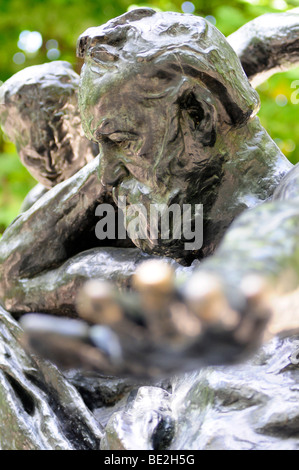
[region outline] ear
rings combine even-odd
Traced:
[[[196,140],[201,143],[202,146],[214,147],[216,140],[216,130],[217,114],[214,106],[202,97],[198,98],[193,88],[192,90],[185,90],[179,100],[179,104],[183,119],[189,130]]]

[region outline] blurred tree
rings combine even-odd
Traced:
[[[299,0],[228,0],[224,2],[220,0],[152,0],[144,1],[136,0],[132,6],[132,0],[116,0],[112,3],[102,0],[40,0],[0,0],[0,80],[5,80],[24,67],[53,60],[68,60],[79,73],[82,63],[75,57],[75,47],[77,38],[86,28],[101,24],[135,6],[148,6],[162,10],[185,12],[203,16],[216,25],[224,35],[228,35],[250,20],[264,13],[283,11],[299,6]],[[269,80],[258,89],[261,96],[262,104],[260,115],[263,124],[290,160],[295,163],[299,161],[299,125],[298,120],[299,106],[291,103],[290,98],[294,90],[290,87],[293,80],[299,79],[299,70],[294,70],[285,74],[279,74]],[[0,234],[17,214],[24,196],[35,183],[19,161],[14,148],[0,132]]]

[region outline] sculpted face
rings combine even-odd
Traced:
[[[201,147],[202,157],[206,158],[205,144],[196,144],[195,139],[189,136],[191,130],[182,128],[183,113],[187,113],[185,99],[186,91],[190,86],[190,82],[176,70],[169,70],[166,64],[156,66],[141,64],[132,70],[125,60],[115,59],[112,68],[101,75],[101,69],[96,66],[86,67],[82,74],[82,80],[90,90],[89,100],[97,106],[86,104],[82,107],[83,122],[88,121],[87,137],[100,144],[102,156],[99,172],[102,184],[112,186],[116,204],[119,197],[126,197],[127,207],[142,203],[149,215],[151,205],[165,204],[169,206],[174,203],[181,204],[186,202],[186,192],[189,184],[186,180],[187,171],[192,172],[193,162],[189,157],[193,146],[197,146],[197,153]],[[201,122],[202,133],[208,144],[215,139],[213,128],[215,124],[215,109],[213,96],[206,88],[202,87],[200,113],[205,109],[210,122]],[[153,252],[156,244],[160,253],[162,243],[165,249],[178,251],[178,241],[161,240],[157,243],[149,238],[149,220],[144,228],[145,240],[135,238],[134,243],[141,248]],[[126,211],[127,226],[132,220],[133,215]],[[200,119],[195,109],[193,119]]]
[[[83,127],[87,137],[100,144],[102,155],[99,174],[103,185],[114,187],[114,196],[126,196],[127,206],[141,202],[147,209],[151,204],[204,203],[198,197],[202,185],[207,186],[206,178],[209,168],[217,173],[218,163],[227,153],[224,136],[233,127],[242,126],[258,108],[258,97],[250,87],[233,52],[220,33],[201,18],[173,13],[158,14],[148,9],[139,9],[124,15],[98,28],[91,28],[79,38],[78,54],[86,59],[81,74],[79,101]],[[157,244],[159,253],[170,254],[172,249],[178,252],[178,241],[164,240],[153,241],[148,233],[149,219],[144,224],[145,240],[133,240],[142,250],[154,252]],[[219,45],[227,48],[233,67],[217,57]],[[243,91],[241,99],[232,83],[238,79],[238,92]],[[216,197],[207,188],[206,196]],[[244,83],[239,84],[240,76]],[[219,74],[220,64],[223,69]]]
[[[4,103],[0,110],[1,123],[7,135],[15,143],[22,162],[36,180],[49,188],[66,179],[75,173],[93,158],[92,147],[83,133],[78,107],[77,92],[79,78],[68,63],[62,62],[56,62],[27,68],[16,74],[3,85]]]
[[[102,180],[104,184],[115,185],[119,177],[119,167],[123,167],[134,177],[142,183],[149,184],[153,187],[161,183],[160,174],[165,177],[165,171],[160,171],[162,165],[167,168],[174,155],[169,155],[169,163],[165,162],[165,155],[169,142],[174,142],[178,137],[179,132],[178,97],[178,92],[184,81],[175,71],[169,73],[162,67],[155,68],[141,64],[138,68],[132,71],[126,62],[119,58],[116,72],[113,68],[99,77],[100,68],[88,67],[83,71],[82,80],[88,87],[91,83],[91,90],[88,101],[81,108],[84,123],[89,122],[85,130],[89,138],[101,144],[103,156],[102,163]]]

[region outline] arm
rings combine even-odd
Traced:
[[[48,190],[49,189],[39,183],[37,185],[32,188],[26,196],[23,202],[21,207],[20,212],[25,212],[32,207],[34,203],[44,195]]]
[[[299,240],[299,210],[298,199],[285,201],[277,200],[270,202],[264,203],[253,209],[243,213],[231,226],[214,256],[203,263],[202,267],[209,271],[221,274],[228,284],[239,285],[244,277],[250,274],[257,274],[267,278],[275,288],[281,287],[281,292],[285,292],[298,286],[299,276],[299,258],[298,254]],[[284,286],[283,279],[287,272],[292,282]]]
[[[118,288],[125,289],[129,286],[131,277],[139,263],[150,257],[144,254],[137,248],[97,247],[80,253],[63,262],[59,267],[42,272],[31,278],[17,278],[11,283],[11,287],[5,293],[4,301],[6,308],[15,314],[22,314],[28,312],[41,312],[59,316],[77,317],[76,302],[78,294],[85,283],[92,279],[104,279],[115,284]]]
[[[281,181],[274,194],[272,201],[260,205],[243,213],[231,226],[215,254],[202,263],[185,286],[186,300],[197,292],[199,301],[204,305],[202,301],[201,287],[199,282],[202,276],[211,275],[219,279],[231,310],[238,313],[238,318],[230,332],[232,339],[239,341],[240,331],[244,345],[254,345],[264,333],[264,326],[270,320],[269,331],[277,332],[298,329],[299,323],[295,318],[298,301],[299,265],[299,164]],[[199,316],[210,325],[212,320],[207,312],[212,308],[206,303],[203,307],[199,307]],[[258,281],[256,292],[250,290],[250,278]],[[220,320],[223,316],[222,312],[217,312]],[[280,326],[271,328],[275,322]]]
[[[230,35],[227,39],[237,54],[248,77],[254,86],[257,86],[276,72],[281,72],[299,64],[299,11],[294,10],[286,13],[274,13],[262,15],[246,24],[234,33]]]
[[[0,299],[13,297],[21,287],[21,278],[31,278],[47,270],[57,267],[76,251],[76,240],[91,226],[90,216],[94,216],[95,207],[105,196],[105,192],[98,178],[99,157],[83,168],[71,178],[53,188],[34,204],[31,209],[20,215],[7,229],[0,242]]]
[[[290,199],[280,197],[278,189],[275,199],[244,212],[232,225],[215,254],[196,267],[192,266],[177,276],[176,289],[170,294],[164,289],[166,281],[163,277],[160,284],[155,284],[158,272],[164,271],[161,266],[135,275],[133,285],[140,295],[130,294],[130,308],[134,307],[145,321],[141,329],[134,324],[133,317],[125,308],[125,297],[120,296],[115,299],[123,310],[122,318],[113,324],[104,319],[99,324],[108,326],[117,337],[122,351],[121,361],[116,372],[111,362],[111,373],[144,376],[177,372],[214,364],[223,364],[241,360],[260,345],[274,304],[268,303],[268,292],[277,296],[297,288],[299,281],[299,187],[296,176],[299,166],[295,168],[281,183],[280,189],[284,195],[291,194],[287,189],[295,189]],[[127,281],[143,257],[137,255],[136,250],[128,251],[123,265],[121,259],[122,254],[98,252],[96,256],[102,257],[103,262],[95,262],[92,268],[95,278],[112,280],[118,283],[121,279],[125,282],[124,272],[128,274]],[[65,279],[70,275],[68,267],[76,264],[74,258],[62,268]],[[85,260],[82,266],[92,266],[87,253],[83,253]],[[65,292],[62,286],[55,282],[59,292]],[[32,283],[30,294],[32,300],[35,287]],[[281,329],[290,329],[285,320]],[[101,346],[109,339],[101,337]],[[127,262],[131,263],[131,269],[126,269]],[[259,282],[252,285],[252,279]],[[98,362],[99,371],[103,366]],[[115,278],[118,269],[120,276]],[[43,280],[41,275],[36,282]],[[47,280],[44,285],[51,286]],[[164,291],[168,297],[163,299]],[[109,269],[114,277],[109,276]],[[107,257],[106,263],[102,256]],[[31,281],[27,283],[28,290]]]

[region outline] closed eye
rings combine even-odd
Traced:
[[[137,134],[129,132],[123,131],[119,131],[108,134],[104,133],[100,131],[97,131],[95,135],[96,141],[99,142],[107,142],[112,141],[110,142],[118,143],[132,141],[136,141],[138,138]]]
[[[126,132],[117,132],[110,134],[107,136],[111,141],[116,142],[122,142],[130,140],[135,140],[137,139],[137,135],[132,133]]]
[[[157,78],[161,80],[169,80],[173,79],[173,75],[172,74],[167,72],[164,70],[160,70],[155,73],[155,75],[151,78]]]

